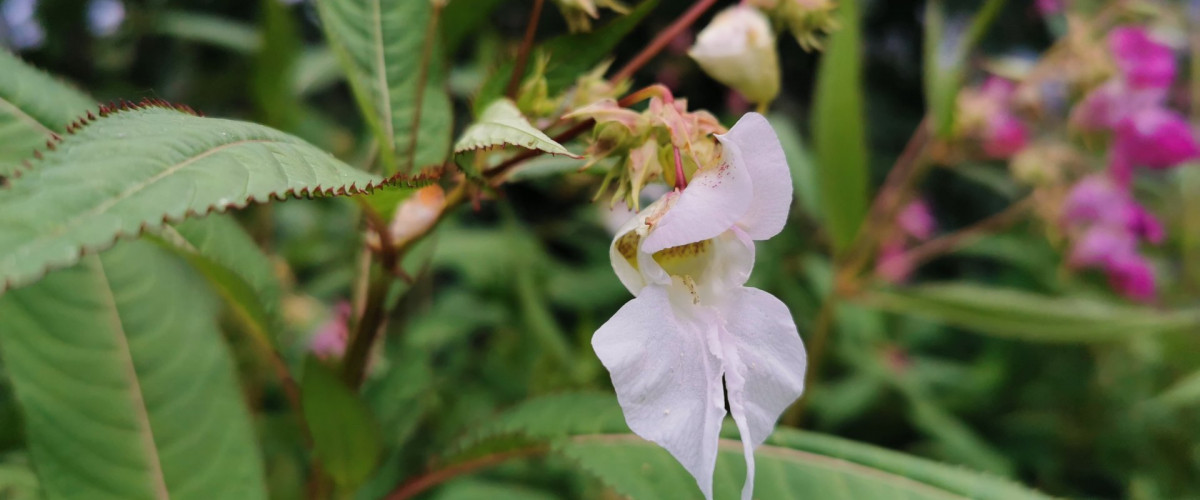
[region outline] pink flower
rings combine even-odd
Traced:
[[[1117,125],[1114,149],[1114,155],[1124,155],[1123,161],[1127,167],[1140,166],[1155,169],[1164,169],[1173,167],[1200,156],[1200,147],[1197,143],[1190,125],[1182,115],[1166,108],[1153,107],[1136,111]]]
[[[334,359],[341,358],[344,354],[349,336],[348,323],[352,311],[349,303],[344,301],[335,305],[333,315],[327,322],[323,324],[311,338],[309,344],[309,350],[321,359]]]
[[[911,261],[905,257],[905,246],[902,241],[895,240],[882,244],[874,272],[882,279],[893,284],[898,284],[907,281],[914,271]]]
[[[1082,130],[1089,131],[1110,130],[1139,110],[1163,106],[1167,97],[1166,88],[1132,88],[1123,79],[1115,78],[1088,93],[1081,102],[1073,108],[1070,119],[1072,124]]]
[[[1155,216],[1143,207],[1135,202],[1126,205],[1126,228],[1135,235],[1153,244],[1160,244],[1165,237],[1165,230],[1162,225]]]
[[[1135,88],[1168,88],[1174,80],[1176,71],[1174,55],[1170,47],[1155,40],[1142,27],[1122,27],[1114,30],[1109,35],[1108,42],[1117,64],[1125,79]]]
[[[1062,0],[1037,0],[1035,5],[1039,13],[1043,16],[1047,16],[1059,13],[1064,7]]]
[[[1102,269],[1108,274],[1111,286],[1120,293],[1131,299],[1142,301],[1154,298],[1154,270],[1138,251],[1139,242],[1143,240],[1158,245],[1166,235],[1162,225],[1151,213],[1135,201],[1126,187],[1100,175],[1094,175],[1083,179],[1069,193],[1063,208],[1064,223],[1070,228],[1081,229],[1082,233],[1074,243],[1069,262],[1073,267]]]
[[[982,146],[985,154],[993,158],[1000,159],[1009,158],[1024,148],[1027,143],[1027,133],[1026,126],[1015,116],[1008,112],[1004,112],[996,115],[989,121],[989,125],[985,131]]]
[[[1146,302],[1153,300],[1156,294],[1155,274],[1149,261],[1137,254],[1127,254],[1107,265],[1107,270],[1111,286],[1131,300]]]

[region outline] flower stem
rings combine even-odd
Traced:
[[[521,47],[520,47],[514,68],[506,89],[505,95],[510,98],[515,99],[521,81],[523,77],[529,54],[531,50],[543,8],[544,0],[534,0],[534,4],[529,17]]]
[[[1002,211],[955,232],[925,242],[909,250],[899,257],[904,260],[914,268],[936,257],[960,248],[977,240],[982,237],[1019,222],[1033,206],[1034,199],[1029,196],[1014,203]]]
[[[430,472],[407,481],[388,494],[384,500],[406,500],[444,482],[455,478],[459,476],[497,465],[513,459],[534,457],[546,454],[549,448],[541,445],[504,452],[490,454],[452,466]]]
[[[681,33],[690,26],[706,11],[715,4],[716,0],[700,0],[695,3],[681,16],[658,35],[638,54],[634,58],[611,77],[609,81],[615,83],[629,78],[638,70],[650,61]]]
[[[369,267],[366,274],[368,282],[361,315],[357,322],[343,361],[343,379],[350,388],[357,389],[364,379],[371,349],[386,320],[385,300],[392,281],[392,276],[388,273],[373,273]],[[369,257],[368,266],[373,267],[374,257]]]

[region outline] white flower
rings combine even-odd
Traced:
[[[635,433],[664,447],[694,476],[706,497],[710,499],[720,426],[726,412],[722,379],[727,390],[730,411],[742,435],[748,471],[742,498],[751,498],[754,474],[753,450],[767,438],[781,413],[802,393],[806,360],[804,348],[787,307],[768,293],[744,286],[754,262],[754,240],[768,239],[782,230],[793,197],[788,166],[775,133],[763,116],[750,112],[719,140],[723,146],[721,164],[699,170],[685,190],[669,193],[637,215],[619,230],[610,248],[612,266],[623,283],[635,296],[593,335],[592,346],[609,372],[628,424]]]
[[[744,95],[748,100],[759,103],[770,102],[780,91],[780,72],[774,33],[766,16],[758,10],[750,6],[740,5],[723,10],[698,34],[695,45],[689,50],[689,54],[707,74]]]

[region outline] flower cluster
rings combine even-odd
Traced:
[[[1063,223],[1075,240],[1069,261],[1073,266],[1100,268],[1106,272],[1113,288],[1133,300],[1146,301],[1155,296],[1155,278],[1153,268],[1149,261],[1137,252],[1140,241],[1156,244],[1161,243],[1165,235],[1163,227],[1152,214],[1134,200],[1128,190],[1103,175],[1093,175],[1083,179],[1072,188],[1063,207]]]
[[[770,125],[760,114],[745,115],[727,134],[717,136],[721,144],[711,162],[701,164],[685,189],[671,191],[636,215],[619,229],[610,247],[612,266],[621,281],[635,297],[594,333],[592,345],[610,375],[629,427],[637,434],[666,448],[696,479],[704,495],[710,499],[720,428],[726,412],[725,400],[741,434],[748,471],[742,499],[751,499],[754,480],[754,449],[766,440],[783,410],[803,392],[806,353],[787,306],[768,293],[745,286],[755,259],[755,240],[768,240],[783,229],[792,199],[792,183],[783,151]]]
[[[665,87],[655,86],[643,92],[660,94],[651,96],[646,111],[640,112],[621,107],[614,99],[604,99],[569,113],[567,118],[590,118],[596,121],[590,146],[587,151],[592,163],[608,158],[615,158],[622,163],[611,170],[601,188],[602,192],[615,182],[615,189],[612,202],[622,201],[632,207],[639,208],[638,196],[642,188],[655,179],[662,179],[669,185],[685,185],[702,165],[712,165],[717,153],[717,146],[711,135],[726,131],[713,115],[705,111],[687,111],[687,99],[674,99]]]
[[[1098,268],[1105,271],[1113,288],[1133,300],[1146,301],[1155,297],[1156,287],[1153,266],[1138,250],[1141,242],[1159,244],[1165,237],[1163,227],[1154,216],[1136,201],[1130,189],[1135,168],[1164,169],[1176,167],[1200,155],[1200,150],[1190,126],[1184,117],[1167,106],[1168,93],[1176,77],[1175,55],[1169,46],[1153,38],[1145,29],[1138,27],[1120,27],[1110,33],[1107,44],[1117,70],[1114,76],[1089,92],[1071,111],[1070,124],[1080,132],[1111,136],[1106,175],[1094,174],[1084,177],[1072,187],[1062,206],[1062,222],[1073,242],[1069,263],[1079,268]]]
[[[1200,149],[1185,118],[1166,106],[1168,93],[1176,75],[1174,54],[1170,47],[1154,39],[1142,28],[1122,27],[1113,31],[1107,40],[1118,70],[1118,74],[1088,94],[1072,111],[1071,122],[1080,130],[1112,133],[1112,153],[1110,157],[1110,174],[1121,184],[1129,184],[1135,167],[1158,169],[1171,168],[1200,155]]]

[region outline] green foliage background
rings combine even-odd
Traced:
[[[76,248],[106,248],[112,240],[85,235],[51,255],[72,266],[0,301],[0,345],[6,377],[0,384],[0,498],[96,496],[84,486],[47,481],[57,470],[105,476],[113,498],[152,498],[165,487],[173,498],[214,498],[212,489],[189,489],[188,481],[206,475],[225,477],[233,498],[301,498],[313,461],[287,391],[263,352],[277,352],[308,399],[303,406],[315,449],[337,495],[374,500],[430,470],[502,457],[494,466],[430,490],[429,498],[603,498],[608,489],[639,498],[673,498],[692,483],[663,451],[630,439],[610,396],[607,375],[589,348],[590,336],[629,296],[608,267],[607,207],[589,202],[600,178],[559,157],[528,165],[490,201],[459,211],[403,262],[416,281],[389,291],[396,306],[360,398],[307,357],[308,338],[355,290],[363,228],[359,206],[346,199],[275,203],[173,225],[81,260]],[[1037,497],[1016,482],[1053,496],[1180,498],[1200,496],[1200,318],[1193,276],[1182,278],[1158,310],[1122,303],[1099,280],[1061,273],[1061,260],[1035,225],[1021,225],[924,266],[910,287],[874,285],[827,311],[834,325],[817,380],[787,422],[760,456],[760,498],[925,498],[940,493],[972,498]],[[339,64],[371,65],[347,54],[363,41],[336,31],[356,26],[320,25],[313,3],[209,1],[131,2],[125,27],[111,38],[89,36],[78,2],[44,0],[38,13],[49,34],[46,45],[20,57],[85,90],[40,103],[36,85],[4,99],[47,111],[39,120],[60,131],[73,116],[54,107],[115,99],[166,98],[218,116],[261,123],[284,133],[242,123],[236,129],[323,162],[312,178],[285,167],[267,192],[379,181],[349,166],[367,163],[374,143],[397,153],[385,173],[430,164],[405,141],[403,116],[361,116],[359,106],[396,112],[377,88],[343,78]],[[833,281],[832,258],[854,239],[875,188],[941,87],[926,83],[923,1],[856,1],[862,26],[846,21],[823,55],[805,53],[790,40],[781,40],[785,90],[770,116],[787,151],[798,198],[786,232],[760,245],[753,283],[787,302],[808,345]],[[500,95],[528,13],[529,1],[453,0],[442,15],[434,51],[446,64],[428,72],[430,112],[418,118],[432,148],[448,151],[486,95]],[[935,170],[922,186],[947,232],[1003,209],[1018,189],[996,164]],[[28,308],[53,308],[82,321],[144,300],[194,332],[127,318],[125,351],[85,335],[86,350],[56,352],[52,335],[13,337]],[[47,392],[92,393],[98,384],[125,398],[132,383],[144,394],[184,392],[187,409],[143,400],[145,412],[107,415],[108,428],[89,427],[88,419],[58,422]],[[726,90],[707,78],[678,50],[670,49],[636,75],[637,86],[659,81],[732,124]],[[984,52],[1041,51],[1055,35],[1024,1],[1007,1],[981,43]],[[638,23],[617,21],[585,58],[626,61],[691,2],[662,0]],[[1168,178],[1145,187],[1174,230],[1165,252],[1193,251],[1200,229],[1185,225],[1197,183]],[[139,464],[97,468],[103,457],[55,456],[38,448],[54,442],[160,464],[158,479],[139,476]],[[0,135],[0,176],[14,171],[38,139]],[[537,36],[554,54],[573,47],[561,17],[548,8]],[[736,453],[723,453],[717,475],[719,498],[736,494],[743,472]],[[191,205],[147,217],[134,209],[118,220],[124,232],[178,221]],[[31,192],[25,210],[69,210],[52,198],[101,197],[99,188],[73,193]],[[552,57],[546,72],[557,91],[584,69]],[[206,120],[189,127],[195,147],[209,147],[226,130]],[[199,117],[144,109],[149,132]],[[234,207],[255,194],[219,188],[201,206]],[[386,82],[391,96],[415,93],[419,83],[401,70]],[[417,13],[381,20],[381,29],[412,39],[404,22],[429,16]],[[269,150],[212,159],[222,167],[257,175],[245,159]],[[66,169],[33,171],[84,179],[82,166],[51,154]],[[979,7],[966,2],[944,2],[952,20],[965,18]],[[224,441],[193,442],[215,420],[222,422]],[[24,284],[40,277],[49,262],[11,272]],[[13,232],[0,235],[0,252],[26,243]],[[82,282],[110,302],[76,300]],[[157,457],[134,445],[151,428]],[[111,378],[81,380],[71,374],[84,368]],[[219,313],[218,296],[241,305]],[[88,134],[120,133],[94,124]]]

